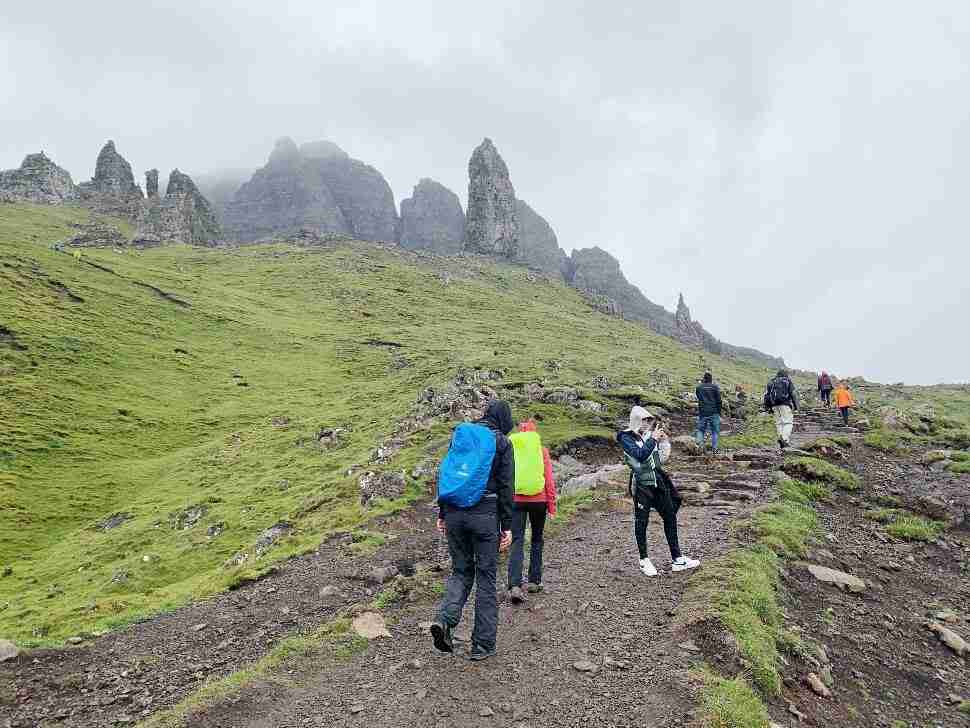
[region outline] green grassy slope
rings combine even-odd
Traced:
[[[652,369],[664,370],[681,392],[710,364],[727,392],[736,382],[760,392],[767,370],[694,352],[633,324],[595,313],[566,285],[528,281],[525,270],[475,258],[438,263],[452,267],[452,282],[445,284],[434,268],[398,251],[355,243],[324,250],[281,245],[218,250],[174,246],[142,251],[87,250],[81,263],[49,246],[67,234],[69,222],[88,217],[80,209],[0,206],[0,325],[11,332],[0,337],[0,564],[0,599],[0,634],[26,644],[55,643],[74,633],[101,630],[221,589],[287,555],[311,548],[329,533],[358,527],[377,512],[403,506],[429,486],[410,479],[407,498],[362,509],[351,464],[366,463],[374,447],[408,411],[423,387],[448,381],[460,366],[503,369],[506,381],[588,382],[597,373],[626,384],[639,384]],[[558,440],[586,432],[604,432],[611,421],[574,410],[548,411],[547,435]],[[263,556],[236,567],[223,566],[228,558],[251,547],[264,529],[284,519],[295,530]],[[439,432],[419,433],[386,469],[409,469]],[[322,450],[313,436],[322,426],[348,429],[339,447]],[[117,512],[130,518],[109,531],[97,525]],[[185,512],[200,506],[205,512],[185,529]],[[367,340],[399,341],[401,348],[370,345]],[[218,523],[225,529],[215,537],[206,535]],[[550,359],[562,363],[554,372],[545,367]],[[155,288],[189,304],[174,303]]]

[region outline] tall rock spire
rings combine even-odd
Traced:
[[[465,237],[465,248],[470,251],[513,259],[517,257],[519,246],[519,226],[517,218],[515,192],[510,180],[507,166],[490,139],[486,138],[474,151],[468,164],[469,178],[468,207],[466,214]]]

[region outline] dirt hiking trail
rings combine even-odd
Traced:
[[[310,632],[341,616],[370,609],[383,591],[417,573],[401,598],[380,607],[390,636],[369,641],[343,640],[297,656],[237,690],[192,707],[181,720],[190,727],[407,726],[688,726],[694,719],[700,685],[692,667],[725,659],[715,647],[674,626],[691,621],[681,605],[691,572],[672,575],[659,517],[653,516],[649,530],[650,553],[662,575],[650,580],[638,571],[630,501],[623,497],[626,470],[616,469],[609,484],[597,488],[594,504],[546,538],[544,591],[518,607],[504,601],[504,557],[499,566],[500,611],[497,656],[478,664],[466,660],[473,595],[458,631],[455,656],[434,652],[427,632],[446,555],[428,502],[372,527],[392,535],[387,545],[371,556],[353,556],[343,539],[334,539],[257,582],[73,648],[34,651],[0,667],[0,683],[15,699],[0,706],[0,726],[131,726],[183,700],[206,682],[248,667],[286,636]],[[946,696],[970,684],[970,669],[923,627],[921,616],[930,602],[965,610],[970,599],[966,574],[969,546],[964,534],[926,545],[887,543],[872,521],[862,521],[863,499],[840,494],[824,513],[826,548],[809,555],[819,563],[850,570],[873,586],[862,594],[847,594],[815,581],[793,565],[784,582],[792,595],[787,617],[829,644],[836,697],[822,700],[800,681],[803,665],[794,660],[785,674],[785,695],[769,707],[780,725],[890,726],[897,718],[936,727],[970,725],[946,704]],[[756,448],[715,458],[674,452],[669,468],[686,501],[679,518],[682,550],[704,562],[726,553],[744,537],[731,526],[768,500],[781,457],[776,448]],[[865,477],[864,492],[904,488],[917,475],[911,462],[888,463],[860,447],[853,430],[850,467]],[[795,447],[826,434],[847,434],[834,411],[811,409],[796,417]]]

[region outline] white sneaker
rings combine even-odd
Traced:
[[[697,567],[701,564],[699,560],[693,559],[682,556],[672,562],[671,569],[674,572],[692,569]]]
[[[639,559],[639,566],[641,571],[645,576],[654,577],[658,575],[658,571],[649,558]]]

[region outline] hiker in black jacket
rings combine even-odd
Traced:
[[[797,391],[786,370],[780,369],[777,374],[768,384],[764,398],[764,406],[766,410],[774,415],[779,447],[783,450],[791,445],[790,439],[794,423],[793,414],[798,408]]]
[[[713,382],[713,378],[711,372],[705,372],[702,383],[698,385],[695,391],[699,406],[697,425],[696,438],[698,446],[703,450],[706,432],[711,431],[712,451],[714,455],[718,455],[718,441],[720,429],[720,419],[722,412],[722,400],[719,386]]]
[[[484,417],[476,422],[495,432],[496,449],[484,495],[478,503],[466,509],[441,504],[437,526],[447,536],[453,571],[446,583],[444,598],[439,606],[437,620],[431,624],[431,632],[436,649],[446,652],[453,652],[452,631],[459,622],[466,602],[477,579],[474,625],[470,660],[482,660],[495,654],[498,612],[496,582],[498,551],[507,548],[511,542],[512,502],[514,486],[514,469],[513,448],[507,437],[514,425],[509,405],[504,400],[493,400],[487,407]]]

